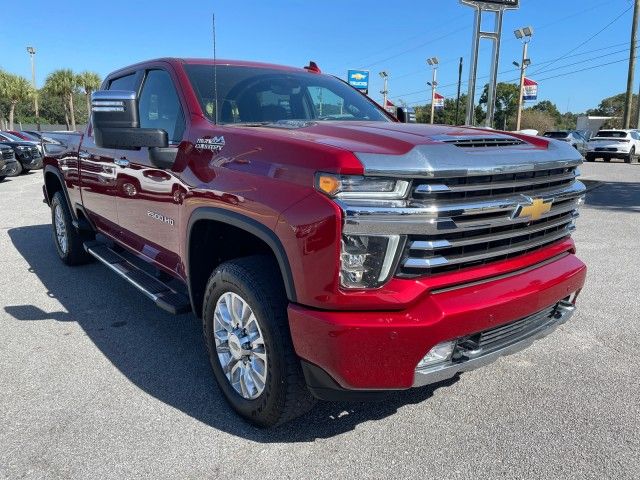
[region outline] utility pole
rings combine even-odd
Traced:
[[[384,83],[383,90],[380,92],[383,96],[383,107],[386,111],[387,107],[388,87],[388,73],[385,71],[381,71],[383,72],[379,72],[380,77],[383,78]]]
[[[35,76],[35,57],[36,51],[34,47],[28,45],[27,51],[30,56],[31,63],[32,77],[32,84],[34,91],[34,107],[37,126],[37,130],[40,131],[40,124],[38,102],[38,95]]]
[[[432,93],[431,94],[431,104],[430,123],[432,124],[434,123],[435,101],[435,95],[437,84],[437,70],[439,62],[438,57],[432,57],[427,60],[428,65],[432,67],[432,81],[427,84],[431,86]]]
[[[624,116],[623,129],[630,129],[633,92],[633,87],[637,41],[637,29],[638,17],[640,6],[640,0],[634,0],[634,10],[632,23],[630,47],[629,62],[628,76],[624,112]]]
[[[462,71],[463,67],[463,57],[460,57],[459,63],[458,76],[458,80],[457,97],[456,102],[455,119],[454,123],[455,125],[459,125],[459,109],[461,90]]]
[[[528,57],[528,44],[533,34],[533,27],[523,27],[514,31],[515,36],[523,41],[523,51],[521,63],[513,62],[515,65],[520,67],[520,78],[518,102],[516,124],[516,131],[520,131],[523,105],[525,75],[527,66],[531,63]]]

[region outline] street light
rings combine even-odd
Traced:
[[[384,80],[384,85],[383,90],[379,91],[383,96],[383,107],[386,111],[387,107],[388,83],[388,72],[384,71],[380,71],[382,72],[379,72],[380,77]]]
[[[526,69],[531,63],[531,61],[528,57],[528,43],[530,42],[533,35],[533,29],[530,25],[525,27],[519,28],[514,31],[514,34],[516,38],[522,41],[523,45],[522,63],[512,62],[515,66],[520,68],[520,88],[519,92],[516,125],[516,130],[520,130],[522,114],[524,90],[524,84]]]
[[[431,108],[430,123],[433,124],[434,122],[435,97],[435,93],[437,85],[437,70],[439,62],[438,57],[432,57],[427,59],[427,64],[432,67],[432,81],[427,83],[427,85],[431,86],[432,93],[431,98]]]
[[[40,131],[40,125],[38,103],[38,98],[36,82],[35,75],[35,59],[36,49],[31,46],[27,46],[26,48],[31,60],[32,78],[32,84],[34,91],[34,106],[37,128],[37,130]]]

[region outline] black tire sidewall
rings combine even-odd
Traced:
[[[203,325],[205,339],[213,371],[219,386],[230,405],[241,415],[259,425],[268,426],[278,420],[272,417],[284,406],[286,391],[284,387],[285,355],[283,342],[278,333],[278,325],[274,316],[285,312],[274,312],[265,300],[266,292],[261,284],[247,285],[243,278],[237,275],[239,266],[228,263],[219,266],[209,281],[203,311]],[[213,331],[213,316],[218,299],[226,292],[232,292],[241,296],[249,305],[253,311],[261,330],[267,355],[267,377],[264,391],[255,399],[246,399],[236,392],[224,373],[217,356]]]
[[[56,192],[53,197],[51,206],[52,226],[52,231],[55,247],[59,257],[66,263],[68,261],[71,248],[70,230],[73,226],[65,199],[61,197],[60,192]],[[65,228],[67,240],[67,253],[63,252],[59,244],[55,224],[56,220],[55,216],[55,212],[58,205],[61,208],[63,220],[65,224]]]

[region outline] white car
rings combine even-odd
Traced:
[[[635,130],[610,130],[602,130],[589,140],[586,156],[586,161],[595,161],[596,158],[602,158],[605,162],[609,162],[613,158],[618,158],[622,159],[627,163],[637,163],[640,152],[640,134]]]

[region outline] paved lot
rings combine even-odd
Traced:
[[[41,172],[0,183],[0,478],[443,478],[638,478],[640,470],[640,398],[639,391],[640,305],[636,296],[640,280],[640,165],[595,163],[582,166],[584,179],[606,182],[590,194],[575,235],[580,255],[590,267],[587,285],[580,298],[578,312],[567,325],[525,351],[443,385],[393,395],[380,404],[322,404],[305,418],[268,432],[248,426],[229,411],[214,384],[202,342],[200,326],[192,315],[173,317],[162,312],[103,267],[96,264],[71,269],[58,262],[50,236],[49,212],[41,202]]]

